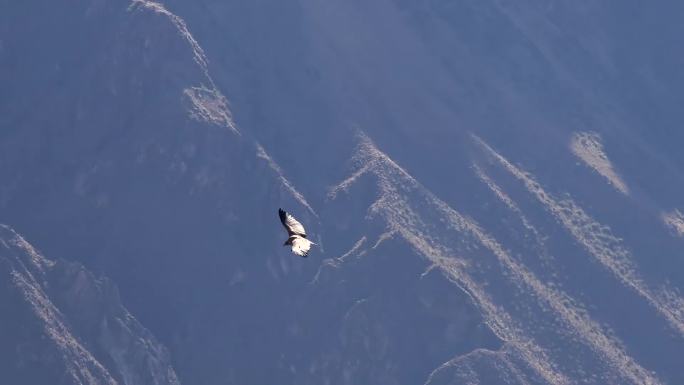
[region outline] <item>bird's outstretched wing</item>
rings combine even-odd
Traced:
[[[306,233],[303,225],[299,222],[291,215],[285,211],[279,208],[279,213],[280,219],[283,225],[288,232],[288,236],[297,235],[302,237],[306,237]]]
[[[291,249],[294,254],[304,257],[307,257],[312,243],[308,239],[297,237],[292,241],[292,245]]]

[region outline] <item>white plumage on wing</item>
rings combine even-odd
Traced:
[[[279,217],[288,234],[288,238],[284,245],[285,246],[291,246],[292,253],[303,257],[307,257],[312,244],[315,244],[308,240],[307,237],[306,232],[302,224],[295,219],[292,215],[281,209],[279,209]]]

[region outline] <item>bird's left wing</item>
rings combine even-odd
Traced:
[[[279,216],[281,221],[283,225],[286,229],[289,235],[299,235],[306,238],[306,233],[303,225],[299,222],[291,215],[285,211],[279,208]]]

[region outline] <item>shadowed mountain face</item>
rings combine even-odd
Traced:
[[[3,282],[0,294],[3,316],[0,333],[3,342],[0,352],[3,381],[15,384],[33,383],[76,384],[117,384],[140,383],[160,385],[172,385],[179,384],[176,374],[170,364],[167,350],[121,305],[117,289],[109,280],[96,278],[79,263],[48,260],[38,253],[30,244],[8,227],[1,225],[0,230],[0,266]]]
[[[681,132],[683,4],[670,0],[651,7],[635,1],[594,1],[591,5],[557,1],[337,1],[169,1],[84,0],[61,4],[46,1],[0,4],[0,217],[58,263],[46,260],[10,229],[3,230],[0,342],[2,382],[33,385],[55,377],[64,384],[475,384],[678,384],[684,382],[684,275],[684,162]],[[278,206],[294,213],[318,245],[307,260],[290,255],[277,214]],[[113,285],[87,271],[108,277],[119,286],[120,300]]]

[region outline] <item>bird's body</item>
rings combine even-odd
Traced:
[[[295,219],[292,215],[281,209],[279,209],[279,217],[288,234],[288,238],[284,244],[284,246],[291,246],[292,253],[303,257],[307,257],[312,244],[315,244],[308,240],[305,230],[302,224]]]

